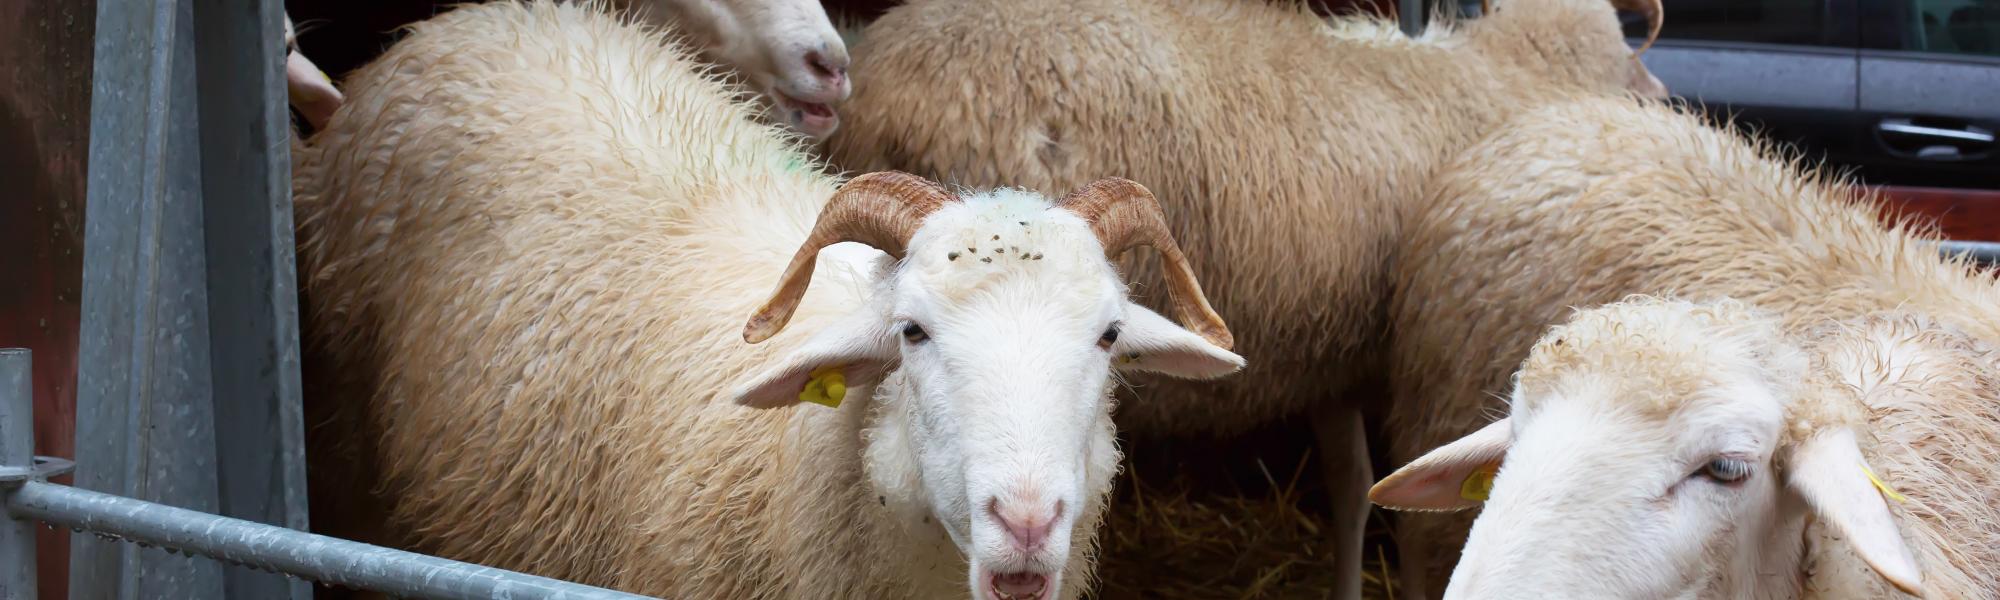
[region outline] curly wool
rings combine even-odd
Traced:
[[[1876,473],[1906,500],[1890,503],[1905,539],[1924,570],[1925,596],[1939,598],[1987,598],[2000,596],[2000,509],[1992,501],[2000,492],[2000,353],[1994,346],[1925,315],[1895,312],[1817,328],[1806,336],[1815,350],[1814,385],[1792,411],[1791,440],[1803,439],[1821,429],[1845,426],[1870,433],[1863,451]],[[1878,598],[1894,596],[1894,590],[1871,572],[1832,531],[1808,532],[1818,537],[1804,588],[1809,599]]]

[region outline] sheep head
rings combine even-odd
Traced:
[[[1854,428],[1866,426],[1853,420],[1795,431],[1842,387],[1808,384],[1807,356],[1782,333],[1778,319],[1733,301],[1702,303],[1642,298],[1580,312],[1540,340],[1517,376],[1510,416],[1415,460],[1375,486],[1370,498],[1392,509],[1457,510],[1485,503],[1444,596],[1450,598],[1618,597],[1768,598],[1796,596],[1808,507],[1886,581],[1913,594],[1919,588],[1919,571],[1858,447]]]
[[[316,130],[325,128],[332,115],[344,101],[342,94],[334,86],[329,77],[301,53],[297,46],[294,24],[287,14],[284,18],[284,44],[287,51],[285,72],[289,102]]]
[[[821,140],[837,129],[840,120],[832,105],[846,99],[851,89],[846,73],[849,62],[847,48],[818,0],[621,0],[645,20],[673,27],[703,59],[732,69],[746,85],[759,94],[771,118],[808,137]]]
[[[1146,189],[1126,180],[1103,180],[1056,202],[1023,190],[999,190],[961,197],[914,175],[884,171],[858,177],[836,192],[786,271],[773,297],[750,319],[744,338],[756,344],[780,331],[803,297],[822,248],[847,240],[882,250],[871,295],[862,308],[824,325],[773,367],[737,390],[736,402],[755,407],[791,406],[806,400],[841,406],[840,399],[855,400],[870,420],[864,437],[867,471],[882,502],[916,528],[940,529],[967,557],[970,584],[977,598],[1053,598],[1063,596],[1061,582],[1083,565],[1118,459],[1110,413],[1116,372],[1144,371],[1191,378],[1214,378],[1239,370],[1244,360],[1226,349],[1228,330],[1209,308]],[[1168,265],[1176,301],[1199,335],[1129,300],[1111,258],[1141,244],[1158,249]]]

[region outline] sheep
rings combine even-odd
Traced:
[[[613,0],[615,5],[656,26],[672,29],[705,60],[731,68],[749,88],[757,92],[769,115],[798,133],[821,140],[836,130],[841,120],[832,105],[845,99],[852,91],[846,74],[849,65],[848,48],[818,0]]]
[[[611,0],[604,8],[624,11],[656,27],[673,31],[681,42],[692,46],[705,61],[725,67],[757,96],[764,109],[761,114],[811,139],[823,139],[839,127],[839,116],[831,106],[846,98],[851,90],[846,74],[849,59],[846,44],[817,0]],[[324,127],[342,100],[330,79],[297,50],[292,20],[285,18],[288,87],[293,104],[316,130]]]
[[[1933,229],[1912,222],[1886,223],[1865,190],[1803,168],[1766,142],[1749,140],[1728,127],[1712,127],[1685,108],[1602,98],[1573,100],[1525,113],[1448,162],[1424,194],[1397,250],[1387,352],[1390,364],[1389,461],[1398,466],[1481,427],[1533,342],[1563,316],[1564,307],[1600,305],[1633,294],[1737,298],[1775,312],[1791,327],[1829,319],[1848,319],[1901,307],[1988,341],[2000,340],[2000,285],[1965,259],[1940,257]],[[1469,523],[1468,515],[1415,512],[1396,515],[1403,589],[1420,598],[1448,577]]]
[[[582,5],[535,2],[468,6],[413,26],[408,37],[347,80],[347,108],[302,153],[296,187],[310,372],[341,374],[314,403],[316,475],[344,456],[325,447],[329,431],[360,436],[361,460],[375,460],[397,544],[463,560],[670,598],[935,598],[1074,598],[1090,584],[1095,533],[1119,458],[1110,417],[1114,372],[1217,378],[1242,368],[1149,191],[1135,182],[1107,177],[1052,202],[1017,188],[961,193],[904,173],[869,173],[840,185],[805,157],[795,138],[752,122],[752,108],[659,36]],[[1179,316],[1194,332],[1129,301],[1110,259],[1135,246],[1152,246],[1169,267]],[[365,481],[319,482],[339,506],[366,505]],[[783,271],[775,293],[764,279]]]
[[[1363,351],[1379,333],[1379,314],[1387,292],[1386,263],[1399,226],[1396,205],[1444,159],[1508,115],[1580,92],[1665,94],[1627,45],[1611,4],[1598,0],[1511,0],[1491,17],[1460,25],[1438,22],[1420,39],[1408,40],[1390,20],[1357,17],[1325,22],[1303,9],[1236,0],[1157,2],[1126,0],[920,0],[895,8],[872,24],[856,48],[855,94],[843,108],[850,123],[824,145],[831,162],[856,171],[896,169],[972,186],[1011,184],[1054,194],[1104,172],[1146,181],[1172,211],[1174,229],[1238,335],[1243,354],[1258,358],[1252,372],[1219,385],[1150,385],[1147,402],[1124,405],[1118,418],[1125,429],[1151,435],[1236,434],[1283,416],[1310,411],[1336,501],[1336,537],[1349,540],[1336,568],[1358,573],[1370,475],[1359,404],[1340,400],[1341,393],[1374,369]],[[1160,280],[1150,264],[1133,264],[1141,288]],[[1629,0],[1620,5],[1645,11],[1658,23],[1657,2]]]
[[[1643,296],[1577,313],[1537,341],[1516,377],[1508,417],[1426,455],[1381,483],[1376,494],[1398,505],[1445,509],[1483,505],[1445,598],[1885,598],[1902,593],[1935,598],[2000,598],[2000,470],[2000,355],[1989,343],[1920,313],[1890,311],[1788,331],[1781,316],[1729,299],[1695,302]]]

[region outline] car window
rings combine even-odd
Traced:
[[[1897,30],[1882,47],[1889,49],[1958,54],[2000,56],[2000,0],[1899,0],[1891,3],[1901,12]]]
[[[1838,20],[1828,0],[1671,0],[1664,2],[1665,16],[1661,39],[1761,43],[1806,46],[1853,47],[1853,33]],[[1644,37],[1645,22],[1633,15],[1625,15],[1626,34],[1630,37]]]

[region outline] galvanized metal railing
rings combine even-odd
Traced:
[[[32,404],[30,386],[31,355],[27,349],[0,349],[0,495],[9,520],[0,526],[0,600],[33,600],[36,596],[35,521],[174,552],[200,555],[238,565],[405,597],[447,600],[501,599],[518,600],[639,600],[647,597],[319,535],[45,482],[68,468],[67,460],[33,456]]]
[[[1967,255],[1973,259],[1989,265],[2000,265],[2000,243],[1981,241],[1945,241],[1940,243],[1940,249],[1947,255]]]

